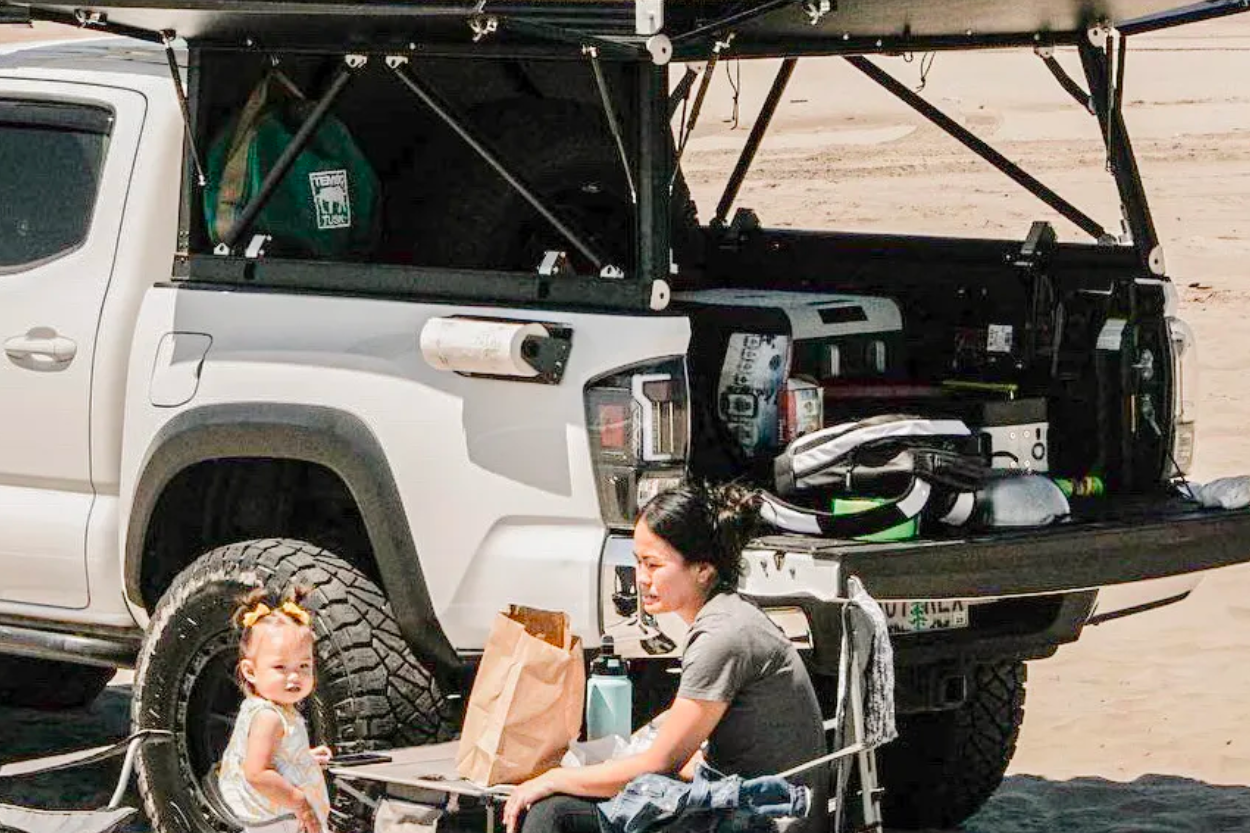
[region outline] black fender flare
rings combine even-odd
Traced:
[[[137,482],[127,526],[125,550],[125,581],[127,594],[133,602],[142,605],[141,568],[147,529],[162,492],[178,473],[195,464],[226,458],[271,458],[295,460],[322,465],[341,478],[358,506],[383,583],[401,630],[417,657],[443,680],[460,669],[461,661],[437,620],[399,492],[387,458],[377,437],[361,419],[349,413],[329,407],[280,403],[246,402],[202,406],[182,411],[162,427],[151,441]]]

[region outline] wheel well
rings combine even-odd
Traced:
[[[183,469],[168,483],[158,499],[144,535],[140,579],[142,602],[150,613],[176,576],[202,554],[221,545],[245,540],[276,537],[300,539],[329,550],[360,569],[380,584],[380,575],[358,505],[343,480],[326,466],[297,460],[266,458],[240,458],[201,462]]]

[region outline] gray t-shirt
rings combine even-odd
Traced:
[[[707,753],[707,762],[721,773],[753,777],[776,774],[827,753],[819,703],[809,676],[797,651],[780,629],[761,610],[735,593],[721,593],[709,599],[694,618],[683,655],[678,696],[689,699],[729,703],[728,710],[710,735]],[[815,769],[814,776],[797,779],[814,788],[814,807],[823,807],[829,769]]]

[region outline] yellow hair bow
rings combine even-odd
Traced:
[[[308,611],[291,601],[286,601],[277,609],[286,614],[299,624],[308,627],[311,623],[311,615]],[[242,624],[244,628],[252,628],[257,622],[276,611],[261,601],[250,611],[244,614],[242,618]]]

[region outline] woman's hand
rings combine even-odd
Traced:
[[[322,745],[310,749],[310,753],[313,759],[319,766],[324,767],[329,765],[333,756],[333,750],[328,746]]]
[[[507,833],[516,833],[523,813],[535,803],[556,793],[556,782],[558,770],[557,768],[516,786],[508,798],[504,808],[503,817]]]

